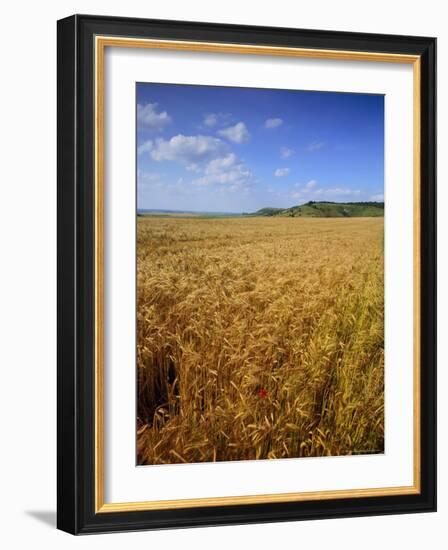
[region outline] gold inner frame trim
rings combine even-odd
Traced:
[[[421,245],[420,186],[421,145],[420,141],[421,107],[420,90],[421,84],[420,57],[415,55],[297,48],[202,42],[96,36],[94,45],[95,63],[95,280],[95,439],[95,513],[174,509],[214,506],[307,501],[419,494],[421,482],[421,466],[420,447],[421,437],[420,414],[421,399],[420,378],[420,249]],[[413,256],[414,339],[413,362],[413,485],[408,486],[338,490],[186,499],[113,503],[106,503],[104,499],[104,56],[106,47],[140,48],[166,50],[292,57],[318,59],[404,63],[413,65]]]

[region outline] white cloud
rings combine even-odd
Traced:
[[[343,187],[339,187],[337,188],[328,188],[319,190],[317,190],[322,192],[325,196],[359,196],[361,192],[360,190]]]
[[[281,158],[286,159],[290,158],[294,153],[294,150],[287,147],[282,147],[280,150],[280,154]]]
[[[305,184],[297,183],[293,186],[297,189],[289,195],[293,198],[300,198],[304,200],[310,200],[319,199],[321,200],[328,199],[353,197],[357,197],[361,194],[361,190],[344,187],[332,187],[328,188],[322,187],[317,187],[317,180],[310,180]]]
[[[229,113],[216,112],[218,113],[208,113],[204,115],[203,121],[203,125],[208,128],[211,128],[217,126],[222,126],[231,123],[232,115]]]
[[[162,186],[161,175],[157,173],[153,172],[147,172],[139,169],[137,173],[137,185],[138,189],[145,187],[158,187]]]
[[[226,152],[227,148],[226,144],[218,138],[200,135],[194,136],[186,136],[179,134],[166,141],[161,138],[157,139],[150,150],[150,154],[153,160],[158,161],[176,161],[185,163],[193,169],[198,161],[205,161],[221,155]]]
[[[165,126],[171,122],[171,118],[166,111],[157,112],[157,103],[148,103],[145,105],[137,104],[137,119],[139,124],[149,129],[158,131],[162,130]]]
[[[236,189],[249,183],[251,175],[250,171],[240,162],[234,153],[230,153],[223,157],[211,160],[207,165],[204,171],[204,176],[193,181],[194,184],[199,185],[207,185],[218,184],[230,186],[234,189]]]
[[[140,155],[146,152],[150,152],[152,150],[153,144],[151,140],[148,140],[139,146],[137,150],[138,154]]]
[[[217,114],[211,113],[204,116],[203,124],[208,127],[212,127],[216,125],[218,121],[218,117]]]
[[[308,191],[315,188],[317,184],[318,183],[314,180],[311,180],[307,182],[305,186],[305,189]]]
[[[218,131],[218,134],[222,136],[235,143],[239,144],[249,141],[250,135],[246,127],[246,126],[243,122],[239,122],[235,125]]]
[[[269,129],[276,128],[282,125],[283,124],[283,120],[280,118],[270,118],[266,120],[264,124],[264,127]]]
[[[384,194],[381,193],[370,196],[369,199],[371,201],[380,202],[384,202]]]
[[[325,142],[321,141],[320,142],[316,141],[314,141],[307,146],[307,150],[311,152],[318,150],[322,148],[326,145]]]
[[[286,176],[290,173],[290,169],[288,168],[279,168],[275,170],[274,175],[277,177],[282,177]]]

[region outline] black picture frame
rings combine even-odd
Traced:
[[[436,38],[247,26],[78,15],[58,21],[58,128],[58,247],[58,383],[57,416],[58,420],[57,527],[72,534],[267,522],[425,512],[436,511]],[[94,40],[96,35],[269,46],[384,53],[419,56],[421,64],[420,201],[421,235],[420,278],[421,282],[420,347],[421,374],[420,441],[421,476],[419,494],[360,497],[336,499],[151,510],[119,511],[96,513],[95,508],[95,407],[94,346],[95,300],[94,291],[95,232],[94,54]]]

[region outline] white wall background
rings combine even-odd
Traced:
[[[311,4],[282,0],[263,4],[255,1],[166,0],[162,2],[149,2],[106,0],[39,2],[16,0],[3,6],[0,37],[1,73],[0,96],[0,332],[0,420],[0,541],[5,548],[24,548],[36,545],[43,548],[112,548],[149,546],[167,548],[270,548],[284,544],[290,547],[348,549],[445,547],[448,516],[448,443],[445,434],[448,424],[448,400],[439,399],[439,513],[427,514],[153,532],[75,538],[55,530],[55,486],[56,282],[56,20],[74,13],[112,15],[369,32],[438,36],[439,152],[448,149],[447,103],[448,91],[448,31],[445,22],[444,3],[437,0],[393,2],[386,0],[365,3],[354,0],[323,0]],[[448,217],[441,215],[439,221],[439,387],[442,391],[448,385],[447,352],[443,345],[448,326],[444,312],[448,306],[448,261],[444,236],[448,233]],[[447,155],[439,154],[439,205],[448,203],[447,179],[448,175]]]

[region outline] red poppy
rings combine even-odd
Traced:
[[[268,395],[268,393],[266,389],[262,388],[258,391],[258,396],[261,398],[266,398]]]

